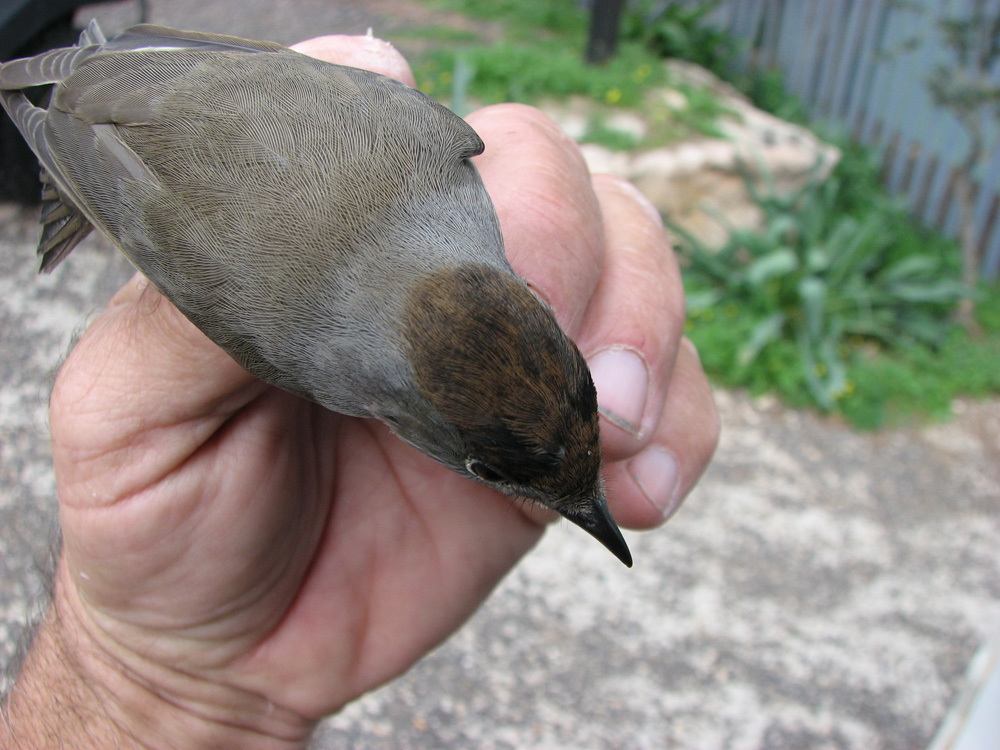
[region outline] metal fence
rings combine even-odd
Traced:
[[[910,0],[902,5],[898,0],[725,0],[709,19],[746,43],[737,65],[780,68],[784,73],[788,89],[801,99],[814,118],[839,127],[864,144],[877,148],[883,159],[887,186],[893,193],[906,195],[913,212],[926,223],[957,237],[960,212],[956,196],[956,167],[967,153],[968,136],[953,114],[934,105],[924,83],[937,63],[952,64],[952,53],[944,41],[937,21],[942,18],[967,16],[975,0]],[[993,149],[974,170],[976,237],[982,253],[984,276],[994,281],[1000,272],[1000,149]],[[1000,125],[991,117],[984,117],[985,133],[994,133]],[[985,0],[990,14],[1000,13],[1000,0]],[[1000,86],[1000,70],[993,70],[994,82]]]

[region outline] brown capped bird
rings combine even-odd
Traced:
[[[107,235],[165,297],[254,376],[344,414],[381,419],[402,439],[453,470],[509,494],[542,503],[594,535],[628,566],[632,557],[607,507],[602,482],[596,393],[586,362],[546,308],[507,263],[495,210],[470,158],[484,150],[481,139],[463,120],[422,94],[382,75],[320,61],[272,43],[140,25],[107,42],[93,22],[76,46],[0,65],[0,100],[41,162],[43,177],[42,271],[53,269],[94,226]],[[48,109],[32,106],[22,89],[55,83]]]

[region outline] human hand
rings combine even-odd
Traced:
[[[303,745],[317,720],[401,672],[454,630],[541,535],[545,516],[442,468],[393,436],[380,422],[341,416],[251,378],[138,276],[120,292],[77,344],[57,380],[50,410],[64,544],[47,631],[114,727],[164,747]],[[692,346],[682,338],[684,311],[679,272],[655,212],[633,187],[615,178],[589,176],[575,145],[536,109],[506,104],[478,111],[468,118],[488,146],[476,163],[496,205],[512,265],[550,304],[591,365],[603,410],[603,453],[612,514],[623,526],[651,529],[672,513],[703,470],[716,444],[718,427],[710,392]],[[299,49],[331,61],[377,70],[413,83],[404,61],[375,39],[330,37],[303,43]]]

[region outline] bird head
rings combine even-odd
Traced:
[[[602,481],[598,407],[595,388],[583,356],[559,327],[552,313],[511,271],[473,264],[431,273],[410,292],[406,308],[404,333],[418,393],[434,418],[417,420],[425,427],[409,429],[397,420],[395,426],[400,435],[453,469],[509,495],[530,499],[554,510],[595,537],[629,567],[632,556],[608,509]],[[438,438],[443,430],[451,436],[446,441]]]

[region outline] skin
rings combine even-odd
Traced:
[[[553,514],[512,505],[508,498],[446,470],[391,435],[380,422],[343,417],[253,379],[136,276],[83,335],[59,374],[51,399],[51,430],[64,544],[49,609],[0,721],[0,747],[302,748],[319,719],[404,671],[463,622],[509,569],[538,541]],[[592,364],[602,409],[602,437],[611,512],[624,527],[652,529],[672,514],[705,468],[718,441],[718,418],[694,348],[682,337],[684,308],[679,271],[655,212],[633,187],[616,178],[589,175],[574,144],[536,109],[504,104],[478,111],[468,118],[488,146],[476,163],[495,202],[513,267],[553,306],[560,323]],[[299,49],[331,61],[376,70],[413,84],[404,60],[382,41],[328,36],[302,44]]]

